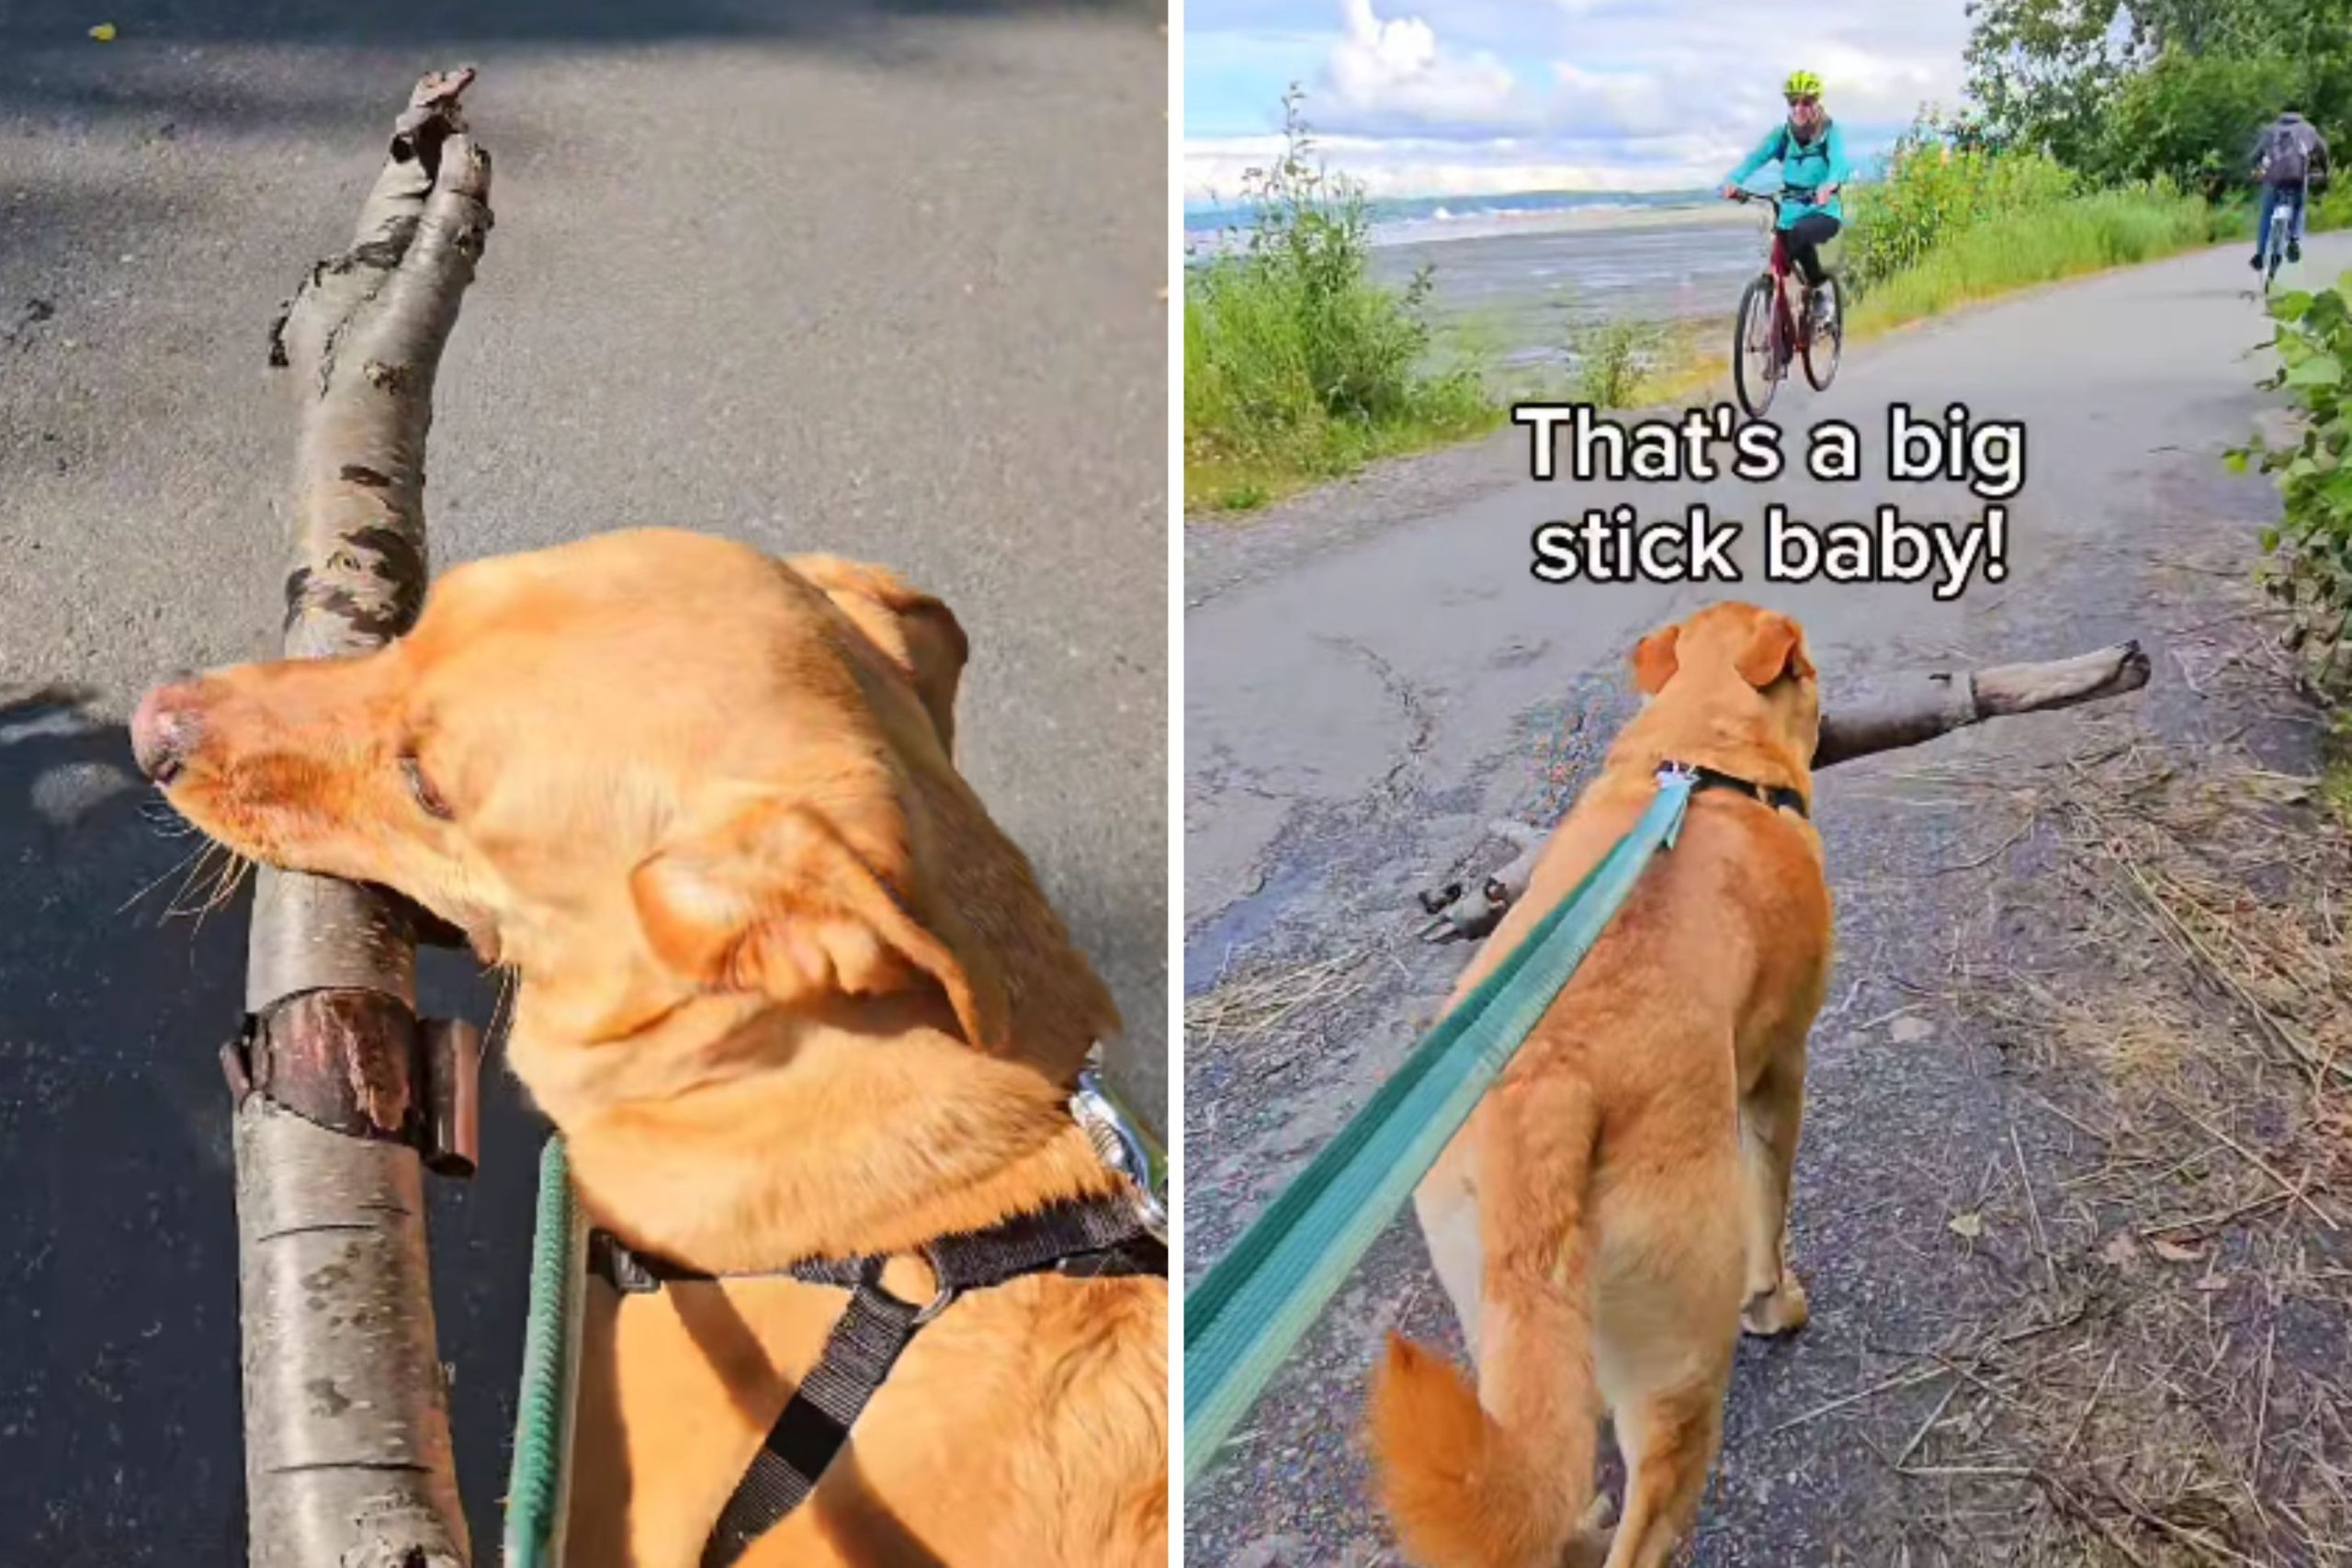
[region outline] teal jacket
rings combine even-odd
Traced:
[[[1773,129],[1728,175],[1724,183],[1739,186],[1766,164],[1779,160],[1783,186],[1815,189],[1831,184],[1842,185],[1850,174],[1840,130],[1834,120],[1827,120],[1811,143],[1799,141],[1794,129],[1786,122]],[[1778,225],[1784,230],[1809,214],[1820,211],[1843,223],[1841,196],[1821,203],[1786,202],[1781,209]]]

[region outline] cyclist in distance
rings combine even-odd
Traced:
[[[2289,205],[2290,213],[2286,260],[2299,263],[2305,219],[2307,185],[2324,186],[2328,177],[2328,150],[2324,140],[2290,100],[2277,119],[2265,127],[2256,139],[2253,158],[2256,176],[2263,182],[2263,192],[2257,225],[2257,244],[2250,265],[2258,272],[2264,267],[2274,212],[2282,202]]]
[[[1849,171],[1840,131],[1822,103],[1822,79],[1812,71],[1797,70],[1783,84],[1788,114],[1727,176],[1720,194],[1734,199],[1744,182],[1770,163],[1780,163],[1783,189],[1779,221],[1790,256],[1806,288],[1815,321],[1820,320],[1827,306],[1819,288],[1826,277],[1817,252],[1843,226],[1839,190]]]

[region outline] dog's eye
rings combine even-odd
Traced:
[[[401,756],[400,762],[402,773],[412,795],[420,808],[432,817],[446,820],[454,818],[453,810],[424,773],[418,759],[413,754]]]

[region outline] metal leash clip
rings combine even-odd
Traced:
[[[1107,1087],[1098,1070],[1091,1066],[1080,1069],[1077,1089],[1069,1101],[1069,1111],[1105,1165],[1125,1177],[1134,1194],[1138,1218],[1150,1235],[1164,1246],[1168,1243],[1168,1213],[1164,1198],[1166,1176],[1165,1157]]]

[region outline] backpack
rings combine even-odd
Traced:
[[[2270,136],[2264,178],[2272,185],[2292,185],[2303,182],[2310,174],[2310,142],[2302,124],[2274,125]]]
[[[1826,117],[1813,142],[1807,143],[1798,142],[1792,127],[1784,119],[1780,129],[1781,139],[1775,153],[1775,159],[1781,164],[1784,182],[1787,164],[1793,155],[1800,151],[1817,150],[1825,145],[1831,123]]]

